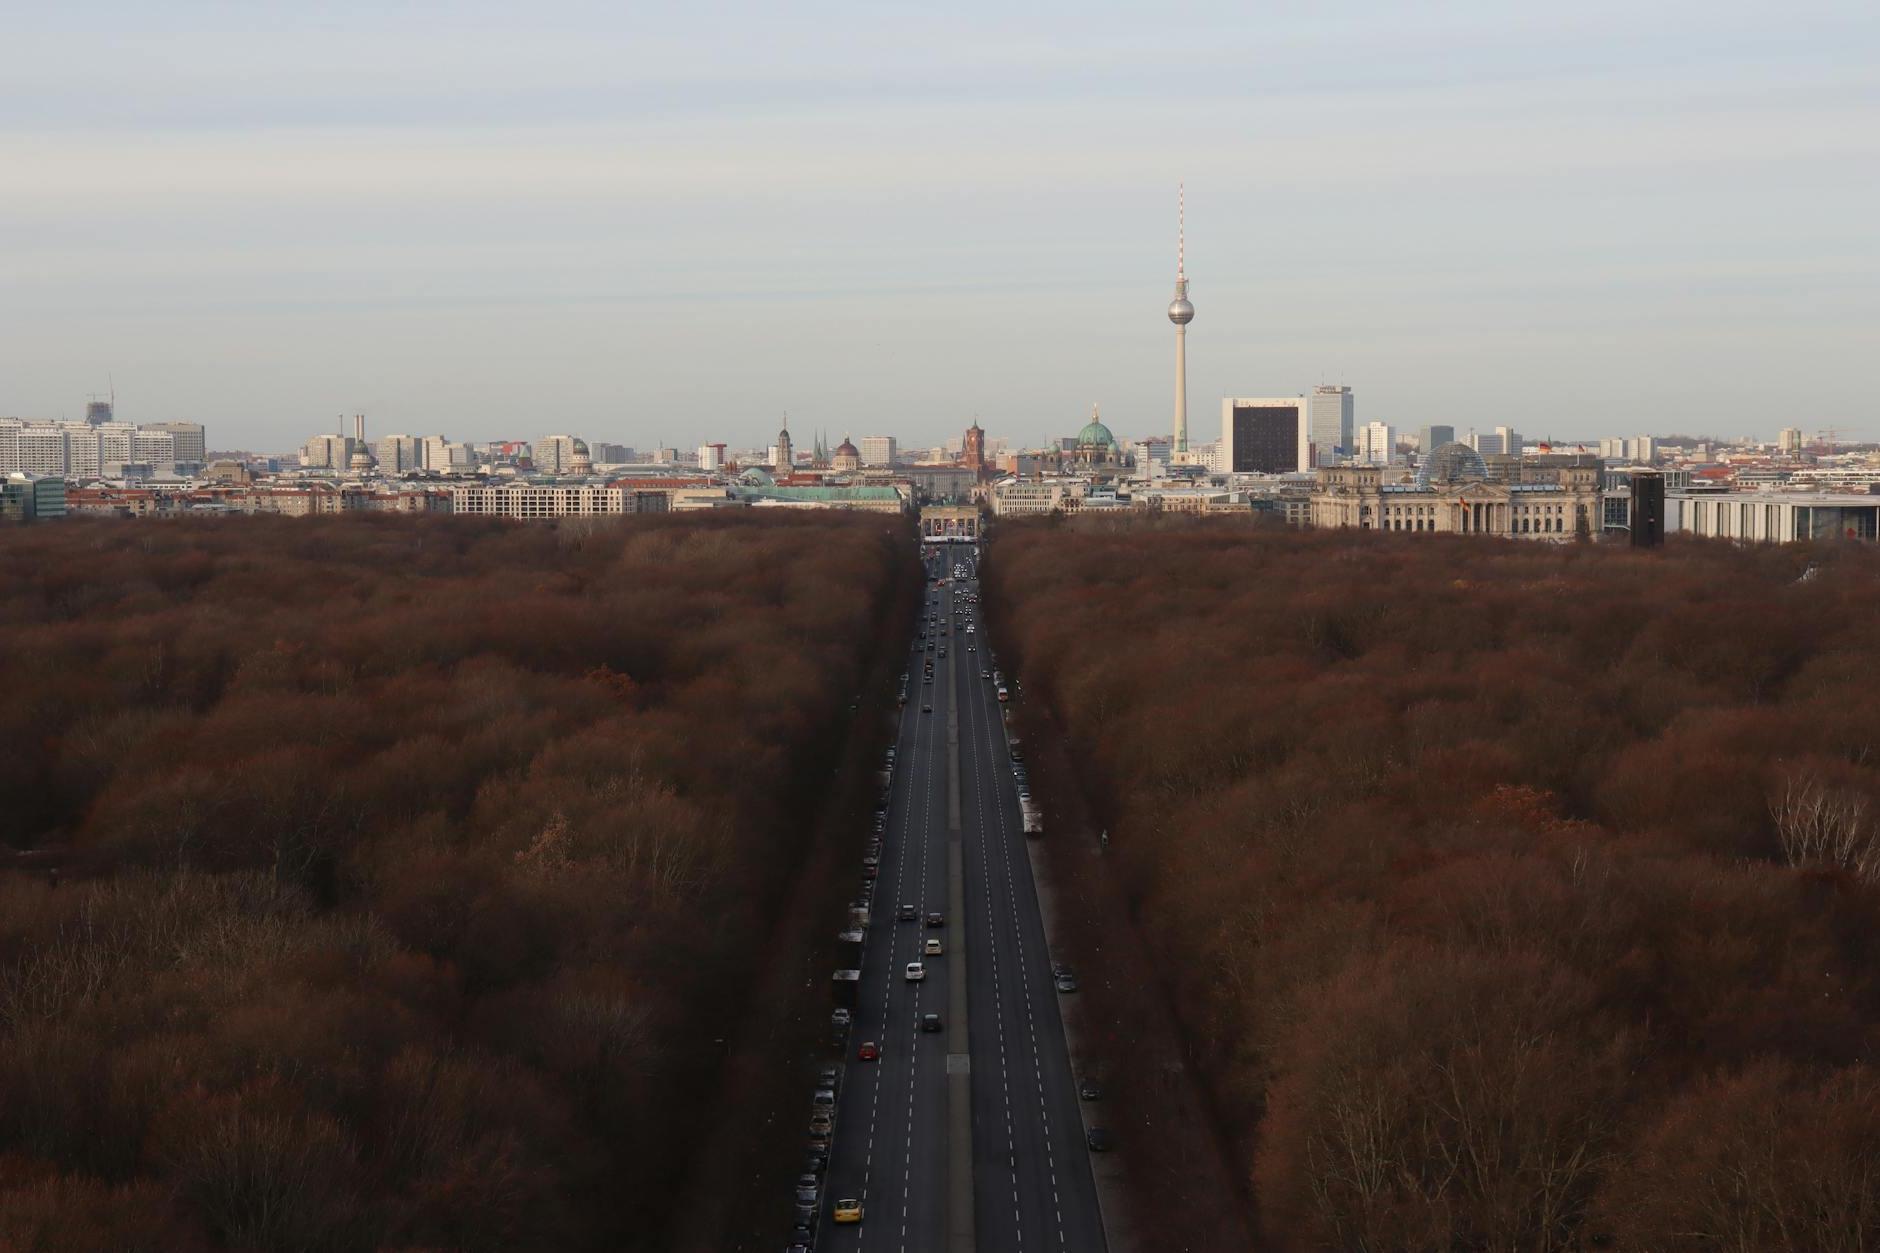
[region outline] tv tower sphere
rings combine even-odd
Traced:
[[[1168,307],[1168,316],[1170,321],[1178,325],[1185,325],[1194,319],[1194,307],[1184,295],[1173,300]]]

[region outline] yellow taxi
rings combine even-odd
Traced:
[[[835,1202],[833,1213],[833,1220],[837,1223],[858,1223],[862,1221],[863,1209],[861,1202],[855,1199],[841,1199]]]

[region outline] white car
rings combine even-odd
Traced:
[[[907,964],[905,972],[906,981],[912,982],[923,981],[926,975],[924,964],[918,960]]]
[[[929,956],[943,955],[943,942],[938,938],[930,938],[925,941],[924,948],[924,955]]]

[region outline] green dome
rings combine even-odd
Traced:
[[[1100,421],[1093,418],[1080,432],[1077,438],[1078,445],[1110,446],[1114,446],[1116,442],[1109,428]]]

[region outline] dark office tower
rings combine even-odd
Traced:
[[[1634,471],[1631,477],[1632,509],[1631,542],[1635,548],[1656,548],[1662,544],[1664,531],[1665,491],[1663,475],[1655,472]]]

